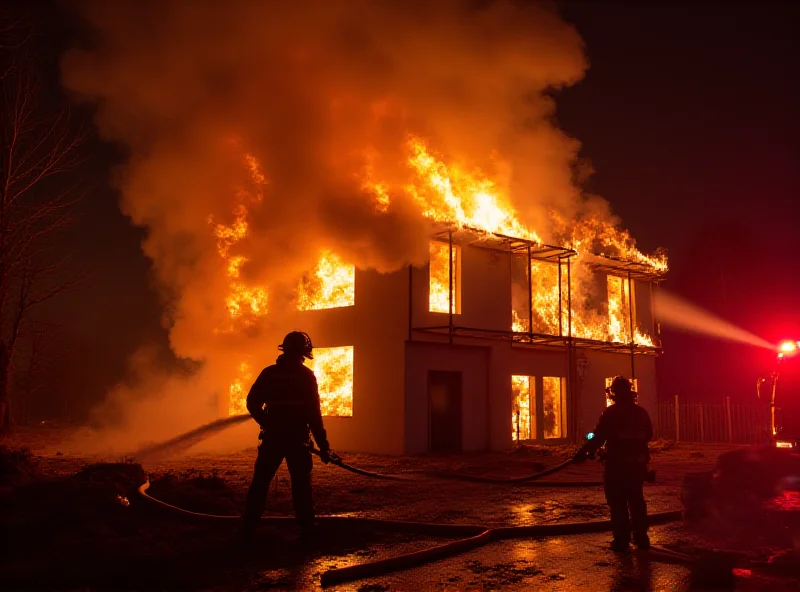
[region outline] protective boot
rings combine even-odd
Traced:
[[[239,532],[239,538],[241,542],[246,543],[251,543],[254,539],[255,529],[253,525],[245,523],[242,527]]]
[[[321,529],[319,523],[314,520],[309,521],[304,521],[299,524],[300,530],[300,539],[307,542],[316,541],[321,535]]]
[[[627,552],[629,549],[629,542],[621,539],[613,539],[610,545],[611,550],[615,552]]]
[[[642,535],[634,535],[634,543],[638,549],[643,550],[647,550],[651,548],[651,543],[648,534],[644,534]]]

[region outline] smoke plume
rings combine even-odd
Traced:
[[[585,203],[577,186],[579,144],[555,126],[552,92],[580,81],[587,66],[580,37],[547,3],[454,0],[387,2],[368,0],[328,1],[149,2],[105,0],[80,4],[79,12],[94,34],[89,45],[69,51],[62,60],[63,83],[79,99],[97,105],[96,123],[103,137],[125,147],[129,158],[117,175],[122,209],[135,225],[148,229],[142,248],[152,262],[164,296],[175,354],[206,362],[202,384],[210,392],[227,388],[238,353],[252,348],[258,332],[242,331],[220,336],[218,329],[231,321],[225,303],[229,282],[214,225],[234,227],[242,211],[247,211],[247,235],[225,244],[226,256],[244,258],[238,273],[247,284],[269,286],[270,296],[297,284],[297,277],[314,266],[321,249],[330,249],[348,263],[385,272],[427,259],[430,225],[409,188],[415,172],[407,165],[409,133],[423,140],[434,154],[492,178],[526,223],[546,241],[554,239],[549,222],[554,210],[563,221],[579,216]],[[376,182],[386,191],[388,206],[376,207]],[[182,396],[198,398],[198,384],[184,385]],[[591,210],[607,210],[596,199]]]

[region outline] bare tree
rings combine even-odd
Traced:
[[[30,407],[34,397],[48,386],[52,387],[52,376],[55,363],[64,351],[64,346],[60,339],[59,325],[43,322],[29,322],[23,338],[19,340],[16,348],[13,381],[10,397],[13,413],[10,421],[16,425],[28,425],[30,418]],[[62,399],[57,412],[63,417],[67,416],[69,410],[63,407],[66,401]]]
[[[0,429],[6,429],[10,423],[11,378],[14,374],[17,347],[37,306],[62,294],[76,283],[78,278],[67,270],[69,258],[60,235],[74,220],[75,207],[82,196],[65,174],[80,162],[80,148],[84,139],[83,129],[77,129],[67,101],[54,98],[54,89],[48,87],[37,69],[37,61],[30,48],[33,37],[21,21],[1,15],[6,22],[0,24],[0,57],[2,64],[0,71],[0,234],[0,423]]]

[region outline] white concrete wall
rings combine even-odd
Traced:
[[[511,261],[510,254],[466,245],[461,249],[461,290],[462,302],[461,313],[454,316],[454,324],[459,326],[492,330],[511,330]],[[429,291],[430,271],[428,265],[413,270],[414,326],[447,326],[449,319],[448,313],[433,313],[429,311]]]
[[[428,370],[462,371],[462,429],[464,450],[501,450],[511,448],[512,393],[510,376],[516,375],[569,377],[565,350],[560,348],[514,346],[506,341],[458,337],[451,347],[446,336],[417,332],[408,344],[409,272],[407,268],[392,274],[357,271],[355,307],[314,311],[285,311],[275,319],[271,340],[293,329],[308,330],[316,347],[354,346],[354,416],[349,418],[327,417],[325,423],[333,448],[344,451],[366,451],[385,454],[418,453],[428,450]],[[462,249],[462,313],[453,319],[456,326],[493,330],[510,330],[511,321],[511,255],[465,245]],[[568,410],[576,409],[577,439],[593,427],[604,407],[604,378],[631,374],[630,355],[582,350],[589,362],[584,379],[578,383],[577,400],[568,402]],[[427,266],[413,270],[411,287],[414,326],[448,326],[448,314],[428,312],[429,270]],[[641,405],[655,413],[655,358],[640,355],[635,358]],[[649,289],[645,283],[637,283],[637,306],[646,307],[649,302]],[[272,363],[277,353],[269,340],[264,365]],[[650,313],[636,315],[641,327]]]
[[[396,455],[403,453],[404,378],[405,341],[407,336],[408,269],[389,274],[381,274],[371,271],[357,271],[355,281],[355,305],[351,307],[310,311],[296,311],[285,318],[285,331],[298,328],[309,333],[316,348],[354,346],[354,392],[352,417],[325,417],[324,421],[332,448],[343,451],[367,451],[375,453]]]
[[[543,376],[569,377],[567,354],[564,348],[519,346],[505,341],[456,337],[456,347],[448,354],[447,336],[415,333],[415,341],[436,342],[435,355],[421,360],[416,350],[407,349],[406,388],[407,405],[405,426],[407,451],[422,452],[427,445],[427,370],[460,370],[465,373],[463,377],[464,385],[468,383],[467,373],[474,372],[462,347],[488,348],[487,363],[486,447],[493,450],[509,449],[513,444],[511,433],[512,403],[511,375],[518,374],[536,377],[539,390]],[[453,323],[457,326],[494,330],[508,330],[511,323],[511,259],[509,254],[494,252],[467,245],[462,248],[462,313],[454,316]],[[584,379],[576,382],[574,394],[576,400],[568,400],[567,409],[576,416],[568,420],[568,439],[575,438],[579,441],[595,424],[605,405],[604,390],[606,377],[631,374],[631,359],[629,353],[613,353],[579,349],[589,360]],[[425,267],[413,270],[413,292],[414,326],[447,326],[448,314],[428,312],[429,269]],[[637,355],[635,361],[640,394],[639,401],[653,414],[655,407],[655,366],[653,357]],[[637,326],[645,330],[650,329],[649,288],[646,283],[636,282]],[[467,398],[484,396],[473,389],[469,394],[465,385],[463,396],[464,405],[476,405]],[[541,404],[537,408],[537,425],[542,425]],[[605,287],[605,275],[599,273],[597,281]],[[561,440],[547,440],[556,444]]]
[[[490,351],[488,347],[457,345],[419,341],[408,343],[406,349],[405,453],[412,454],[427,452],[429,447],[428,371],[453,371],[462,373],[462,449],[466,451],[487,450],[489,394],[489,367]]]

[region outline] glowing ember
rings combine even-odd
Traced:
[[[453,245],[452,254],[452,293],[450,297],[450,266],[449,262],[450,244],[436,241],[430,241],[430,276],[429,311],[447,313],[449,309],[450,299],[452,295],[452,314],[460,314],[459,266],[460,260],[460,249],[457,245]]]
[[[302,279],[299,287],[297,309],[302,310],[314,310],[353,306],[355,302],[355,267],[351,265],[345,265],[340,258],[328,251],[324,251],[314,270]]]
[[[512,375],[512,382],[513,411],[512,422],[512,440],[517,441],[535,439],[535,429],[534,427],[535,417],[532,411],[535,406],[535,400],[532,396],[532,384],[533,378],[528,376]]]
[[[340,416],[349,417],[353,415],[353,363],[354,347],[348,346],[346,347],[322,348],[314,349],[314,359],[307,361],[307,365],[313,370],[317,378],[323,415],[328,416]]]

